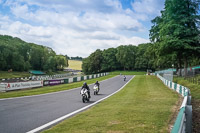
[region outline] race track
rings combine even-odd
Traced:
[[[100,90],[99,95],[93,95],[93,85],[89,85],[89,86],[91,90],[91,98],[89,103],[82,103],[81,97],[80,94],[80,88],[76,88],[71,90],[54,93],[42,95],[26,97],[9,99],[1,99],[0,102],[0,133],[24,133],[32,130],[52,121],[65,115],[68,114],[95,102],[105,97],[118,90],[132,78],[134,76],[126,76],[128,80],[124,81],[123,80],[123,76],[117,76],[110,79],[100,82]]]

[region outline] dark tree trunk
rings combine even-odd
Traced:
[[[182,68],[181,65],[183,63],[181,62],[181,58],[180,57],[178,58],[178,68],[177,71],[178,71],[178,76],[181,76],[181,68]],[[178,71],[179,70],[179,71]]]
[[[188,76],[187,75],[187,69],[188,65],[187,58],[186,56],[184,59],[184,77]]]

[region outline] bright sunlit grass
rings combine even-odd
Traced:
[[[68,68],[76,70],[82,70],[82,61],[74,60],[68,60],[68,64],[69,64]]]
[[[11,72],[5,71],[0,71],[0,79],[7,78],[13,78],[24,77],[28,77],[32,75],[28,72],[13,72],[15,71]]]

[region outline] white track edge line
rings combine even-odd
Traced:
[[[37,97],[37,96],[51,95],[51,94],[62,93],[62,92],[72,91],[73,90],[79,89],[81,87],[73,88],[68,90],[58,91],[57,92],[45,93],[44,94],[38,94],[38,95],[30,95],[31,96],[13,97],[13,98],[3,98],[3,99],[0,99],[0,101],[3,101],[3,100],[21,99],[21,98]],[[108,79],[103,80],[98,82],[102,82],[102,81],[105,81],[108,80]],[[88,85],[92,85],[93,83]],[[119,75],[116,76],[115,77],[119,76]],[[114,78],[114,77],[111,77]],[[110,78],[109,79],[110,79]],[[83,81],[84,81],[84,80]],[[72,82],[73,83],[73,82]],[[36,89],[37,89],[37,88]]]
[[[73,115],[86,109],[104,100],[118,92],[124,88],[135,76],[134,75],[131,79],[118,90],[111,94],[93,103],[89,105],[77,110],[66,115],[61,117],[54,120],[39,127],[27,132],[28,133],[35,133],[41,131],[41,130],[46,128],[65,119]]]

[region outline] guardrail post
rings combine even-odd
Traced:
[[[186,133],[191,133],[192,131],[192,105],[187,105],[186,108]]]
[[[188,96],[187,103],[187,105],[191,105],[191,96]]]

